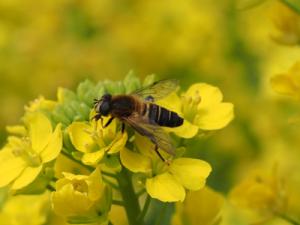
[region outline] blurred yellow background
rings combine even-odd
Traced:
[[[3,144],[6,136],[4,126],[19,123],[25,104],[41,95],[51,99],[55,98],[57,87],[75,88],[77,84],[85,79],[97,80],[110,79],[115,80],[122,79],[131,68],[142,78],[149,74],[155,73],[160,78],[178,78],[183,89],[196,82],[206,82],[220,87],[226,100],[235,104],[235,119],[230,126],[211,137],[202,140],[190,150],[190,155],[199,155],[211,163],[214,170],[207,183],[217,190],[226,193],[242,178],[250,171],[257,168],[269,170],[277,163],[284,176],[289,175],[287,183],[293,183],[294,192],[300,184],[299,167],[300,148],[299,137],[299,102],[280,96],[271,90],[269,80],[271,76],[285,72],[300,58],[299,47],[282,45],[271,38],[275,31],[274,18],[281,17],[275,1],[267,1],[255,7],[241,10],[237,6],[241,1],[230,0],[216,1],[207,0],[147,1],[122,0],[117,2],[106,0],[45,0],[41,1],[1,0],[0,5],[0,139]]]

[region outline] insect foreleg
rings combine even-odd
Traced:
[[[121,132],[124,133],[125,129],[125,123],[122,123]]]
[[[158,146],[156,144],[154,149],[157,154],[162,161],[165,162],[167,161],[162,157],[162,156],[158,150]]]
[[[114,117],[111,117],[106,123],[104,126],[105,129],[107,126],[109,126],[109,124],[113,121]]]

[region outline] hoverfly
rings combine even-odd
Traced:
[[[155,82],[151,85],[137,90],[129,95],[117,95],[113,96],[110,94],[105,94],[99,99],[95,99],[94,106],[96,113],[94,118],[97,122],[100,118],[102,121],[102,116],[111,116],[110,118],[104,126],[106,127],[116,118],[122,122],[122,132],[124,132],[125,124],[128,125],[141,135],[149,138],[155,145],[155,151],[164,162],[165,160],[157,149],[160,149],[174,156],[174,149],[167,133],[163,129],[162,127],[177,127],[183,125],[183,119],[175,112],[169,110],[154,103],[157,100],[165,97],[175,90],[178,85],[178,80],[169,79]]]

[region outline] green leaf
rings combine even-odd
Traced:
[[[300,0],[281,0],[281,1],[292,9],[297,13],[300,14]]]
[[[105,88],[105,93],[109,93],[113,95],[123,93],[125,92],[121,92],[124,90],[123,84],[120,82],[114,82],[110,80],[105,80],[103,83],[103,84]]]
[[[65,88],[61,88],[60,90],[62,94],[63,98],[63,103],[70,101],[77,100],[77,98],[76,94],[72,91]]]
[[[135,74],[133,70],[131,70],[126,76],[123,82],[126,90],[126,94],[132,93],[134,91],[141,87],[140,81]]]
[[[78,85],[77,89],[77,93],[78,97],[81,101],[85,101],[86,100],[86,96],[89,92],[93,90],[95,85],[90,80],[86,80],[82,82]]]
[[[103,96],[104,92],[105,94],[105,89],[102,82],[99,82],[96,86],[94,90],[94,97],[92,98],[99,99]]]
[[[147,75],[143,82],[143,87],[149,86],[150,85],[154,83],[156,79],[156,74],[149,74],[151,75]]]

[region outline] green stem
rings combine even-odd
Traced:
[[[81,161],[76,159],[71,155],[64,150],[60,152],[69,159],[79,164],[85,168],[90,171],[93,171],[95,168],[94,167],[83,164]],[[105,171],[102,170],[101,172],[103,176],[104,175],[112,178],[115,178],[116,180],[116,175],[112,173]]]
[[[284,214],[278,214],[279,217],[294,225],[300,225],[300,224],[297,220],[296,222],[293,218],[291,218],[288,216]]]
[[[147,195],[145,203],[142,211],[138,218],[139,221],[143,222],[145,216],[147,212],[150,205],[151,199],[152,198],[148,195]]]
[[[138,217],[141,213],[141,211],[138,200],[137,195],[136,195],[132,184],[131,177],[129,173],[129,171],[124,168],[117,175],[117,180],[119,185],[120,191],[123,201],[124,206],[127,216],[128,221],[130,225],[143,225],[140,220],[139,222]]]
[[[57,190],[50,184],[48,184],[47,187],[48,190],[53,192]]]
[[[145,193],[146,193],[146,190],[144,188],[142,189],[135,194],[139,197]]]
[[[60,152],[69,159],[79,164],[85,168],[90,171],[93,171],[95,168],[92,167],[84,164],[80,161],[76,159],[71,155],[63,150]]]
[[[103,176],[103,181],[107,184],[111,186],[111,187],[117,191],[119,191],[119,189],[118,185],[115,184],[108,179],[104,177]]]
[[[105,171],[101,170],[101,173],[106,176],[113,178],[117,179],[116,178],[116,175],[113,173],[112,173]]]
[[[165,213],[167,208],[167,204],[163,204],[162,208],[158,216],[155,221],[155,225],[160,225],[165,216]]]
[[[124,206],[124,205],[123,201],[117,200],[112,200],[112,204],[120,206]]]

